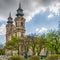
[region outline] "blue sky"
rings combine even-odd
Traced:
[[[32,33],[41,33],[38,31],[36,31],[36,29],[40,29],[41,31],[42,28],[46,28],[46,31],[48,30],[48,31],[52,29],[53,30],[55,30],[56,29],[57,31],[60,19],[60,14],[58,15],[54,15],[54,17],[52,17],[48,18],[48,16],[50,13],[48,9],[44,12],[42,12],[35,15],[30,22],[26,22],[26,32],[27,34]],[[41,32],[45,32],[45,31],[43,31]]]
[[[52,30],[58,29],[58,22],[60,20],[60,14],[59,15],[54,15],[54,17],[50,17],[49,19],[48,16],[50,13],[48,9],[45,12],[42,12],[35,15],[34,17],[32,18],[32,20],[29,21],[30,21],[25,23],[25,26],[26,28],[25,29],[26,29],[26,34],[36,33],[36,34],[43,33],[43,32],[46,32],[52,29]],[[4,30],[2,32],[1,34],[3,34],[3,35],[0,35],[0,41],[1,43],[4,43],[6,39],[6,36],[4,35],[5,33],[3,33],[4,32]],[[6,21],[4,21],[2,20],[0,21],[0,26],[2,26],[3,27],[4,26],[4,23],[6,25]],[[41,32],[39,32],[41,30]],[[2,26],[3,25],[3,26]],[[4,28],[3,28],[4,29]],[[44,29],[43,28],[44,28]]]
[[[16,11],[19,5],[19,1],[22,3],[22,7],[24,11],[24,15],[25,13],[24,18],[26,19],[25,28],[26,26],[25,30],[26,28],[26,33],[24,34],[29,34],[34,33],[38,34],[46,32],[52,29],[53,30],[57,30],[58,28],[58,23],[59,25],[58,21],[60,21],[60,1],[59,0],[55,0],[51,1],[53,0],[48,1],[46,0],[47,1],[43,0],[36,0],[38,1],[33,0],[9,0],[11,1],[3,0],[4,1],[0,0],[0,44],[4,44],[6,40],[6,24],[9,12],[11,11],[12,13],[13,21],[16,16],[14,15],[16,15]]]

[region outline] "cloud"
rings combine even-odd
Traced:
[[[12,13],[12,17],[15,18],[16,12],[16,11],[18,8],[19,2],[21,2],[23,10],[24,10],[24,15],[25,13],[24,17],[25,17],[27,22],[31,21],[34,16],[39,13],[42,12],[46,11],[48,8],[50,12],[50,16],[49,14],[48,18],[52,18],[53,16],[53,14],[59,15],[60,9],[60,0],[0,0],[0,20],[5,20],[6,21],[8,17],[10,10]],[[4,26],[3,24],[0,28],[2,28]],[[42,28],[42,30],[43,30],[43,29]]]
[[[36,28],[36,30],[35,31],[39,33],[43,33],[47,32],[48,29],[44,27],[40,28]]]
[[[5,35],[0,35],[0,44],[5,44],[6,43],[6,39]]]
[[[49,17],[47,18],[51,18],[55,15],[51,14],[47,16]]]
[[[7,20],[4,16],[0,16],[0,21],[7,21]]]
[[[3,23],[0,27],[0,35],[5,35],[6,33],[6,27]]]
[[[42,27],[39,32],[42,33],[47,31],[47,28]]]
[[[39,30],[39,28],[36,28],[37,33]]]
[[[56,3],[50,6],[49,7],[50,12],[56,14],[54,15],[59,15],[60,9],[60,1],[58,4],[56,1]]]
[[[27,15],[25,16],[26,20],[26,22],[30,22],[28,21],[32,20],[33,17],[37,14],[41,12],[47,11],[46,10],[46,9],[42,7],[38,7],[40,8],[36,8],[38,9],[34,11],[29,13],[29,16],[27,11]]]
[[[48,7],[51,13],[59,14],[57,13],[59,13],[60,5],[60,1],[58,0],[0,0],[0,16],[2,16],[6,18],[6,20],[10,11],[12,12],[12,17],[14,18],[15,17],[17,8],[18,8],[19,2],[21,2],[22,6],[22,7],[24,11],[25,16],[23,17],[25,17],[27,22],[30,22],[28,21],[32,20],[33,17],[37,14],[41,12],[47,11],[46,10]]]

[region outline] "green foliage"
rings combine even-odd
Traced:
[[[10,50],[14,49],[12,50],[17,50],[19,46],[20,39],[18,37],[14,36],[13,35],[12,40],[8,41],[6,44],[5,48]]]
[[[51,54],[60,54],[60,36],[59,31],[51,31],[45,34],[43,34],[39,36],[34,36],[36,35],[31,36],[27,36],[26,40],[24,40],[25,45],[24,46],[25,50],[24,48],[24,53],[27,54],[30,48],[31,48],[31,49],[33,53],[34,56],[37,52],[37,55],[39,55],[42,49],[45,48],[46,48],[46,54],[48,54],[48,52],[51,52]],[[18,50],[19,52],[19,45],[20,47],[19,41],[20,43],[20,38],[16,37],[12,37],[12,40],[7,42],[6,44],[6,48],[10,50]]]
[[[36,40],[36,51],[38,55],[39,55],[42,49],[45,48],[46,41],[45,34],[41,34],[43,35],[37,37]]]
[[[53,31],[46,34],[46,36],[47,41],[46,42],[46,46],[51,53],[52,55],[54,53],[59,54],[60,52],[60,46],[59,48],[60,44],[60,34],[59,36],[58,31]]]
[[[21,56],[13,56],[8,59],[9,60],[25,60],[25,58]]]
[[[14,42],[10,40],[10,41],[7,42],[5,48],[11,50],[13,49],[14,43]]]
[[[55,55],[48,56],[45,60],[56,60],[60,59],[60,55],[55,54]]]
[[[18,50],[18,56],[19,54],[19,48],[20,38],[19,38],[15,36],[13,36],[12,39],[7,42],[5,48],[12,51],[14,50]]]
[[[29,58],[27,59],[29,60],[40,60],[42,59],[38,56],[33,56]]]
[[[5,50],[4,49],[0,49],[0,55],[5,55]]]
[[[28,46],[30,46],[27,48],[32,47],[31,50],[33,51],[33,55],[35,55],[35,51],[36,45],[36,38],[33,34],[33,36],[28,36],[27,38],[29,42]]]

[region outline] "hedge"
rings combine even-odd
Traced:
[[[29,60],[40,60],[42,59],[38,56],[31,56],[31,57],[27,59]]]
[[[54,54],[52,55],[47,57],[45,60],[56,60],[60,59],[60,55],[56,54]]]
[[[21,56],[13,56],[9,58],[7,59],[9,60],[25,60],[25,58]]]

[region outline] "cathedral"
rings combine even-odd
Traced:
[[[25,33],[25,18],[23,17],[24,15],[22,7],[21,9],[21,4],[19,4],[19,8],[17,9],[17,13],[15,19],[14,17],[14,21],[11,15],[11,13],[9,13],[8,22],[7,20],[6,29],[6,42],[10,41],[12,38],[12,36],[16,36],[20,38],[21,39],[19,45],[20,43],[19,48],[19,54],[23,55],[24,53],[24,43],[26,45],[25,41],[24,40],[25,36],[26,38]],[[29,54],[34,53],[30,51]],[[7,49],[6,53],[8,51]],[[32,42],[31,40],[30,42]],[[14,25],[14,23],[15,23],[15,24]]]
[[[17,9],[17,13],[15,19],[14,20],[15,24],[13,24],[13,18],[11,17],[11,13],[9,13],[9,15],[6,27],[6,41],[11,40],[12,36],[16,36],[22,38],[25,36],[25,18],[23,17],[24,15],[22,7],[21,9],[21,4],[19,4],[19,8]]]
[[[12,36],[16,36],[23,40],[23,38],[25,37],[25,18],[23,17],[24,16],[23,9],[21,8],[21,4],[19,4],[19,8],[17,9],[17,13],[15,19],[13,20],[12,16],[11,16],[11,13],[9,13],[9,17],[8,17],[8,20],[6,25],[6,42],[8,42],[9,40],[11,40]],[[21,52],[23,50],[23,46],[22,45],[20,49],[21,49]],[[13,22],[15,22],[13,23]],[[15,24],[14,24],[15,23]],[[22,49],[21,48],[22,48]]]

